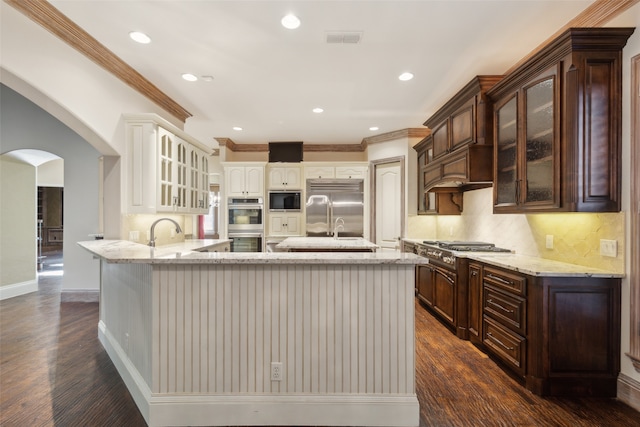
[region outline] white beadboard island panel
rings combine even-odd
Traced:
[[[149,425],[311,425],[418,426],[419,408],[415,391],[414,304],[415,264],[424,262],[399,253],[396,261],[386,256],[374,262],[359,256],[348,263],[329,254],[308,253],[292,257],[275,257],[272,263],[258,258],[252,263],[242,256],[239,263],[231,263],[232,253],[222,263],[216,255],[208,262],[210,254],[199,255],[189,264],[182,255],[179,262],[126,262],[102,259],[101,305],[99,335]],[[271,381],[271,362],[282,363],[281,381]]]

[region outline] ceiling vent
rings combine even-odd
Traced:
[[[329,44],[356,44],[360,43],[362,36],[362,32],[326,32],[326,42]]]

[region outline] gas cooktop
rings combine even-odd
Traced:
[[[427,245],[436,246],[440,248],[454,251],[475,252],[511,252],[511,250],[503,248],[496,247],[495,244],[485,242],[471,241],[440,241],[426,240],[422,242]]]

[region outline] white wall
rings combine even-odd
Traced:
[[[98,263],[92,261],[85,251],[78,246],[75,242],[89,239],[88,235],[98,232],[98,216],[99,153],[83,139],[50,115],[14,91],[4,86],[0,86],[0,108],[2,112],[0,119],[2,150],[6,152],[24,148],[48,151],[64,159],[64,239],[63,246],[65,269],[62,290],[79,290],[98,289],[99,279]],[[35,200],[36,186],[34,168],[34,179],[31,192],[25,191],[20,193],[20,197]],[[26,215],[35,230],[36,216],[35,211]],[[2,256],[0,268],[4,268],[9,261]],[[2,200],[9,196],[3,192]]]
[[[50,187],[64,187],[64,159],[55,159],[37,166],[37,186]]]
[[[0,299],[13,296],[32,291],[37,289],[36,264],[36,196],[35,192],[36,184],[36,170],[34,166],[7,156],[0,156]],[[4,141],[4,124],[0,129],[0,141]]]

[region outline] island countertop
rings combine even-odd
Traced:
[[[428,263],[428,259],[409,253],[370,252],[258,252],[245,253],[217,252],[199,252],[203,248],[213,246],[212,242],[206,245],[198,246],[197,241],[161,246],[154,248],[141,244],[124,240],[94,240],[78,242],[78,245],[108,263],[179,264],[404,264],[411,265]],[[227,241],[218,241],[222,244]]]
[[[342,238],[324,237],[288,237],[276,246],[277,249],[290,250],[310,250],[329,251],[333,250],[340,251],[375,251],[379,246],[363,238],[356,238],[346,237]]]

